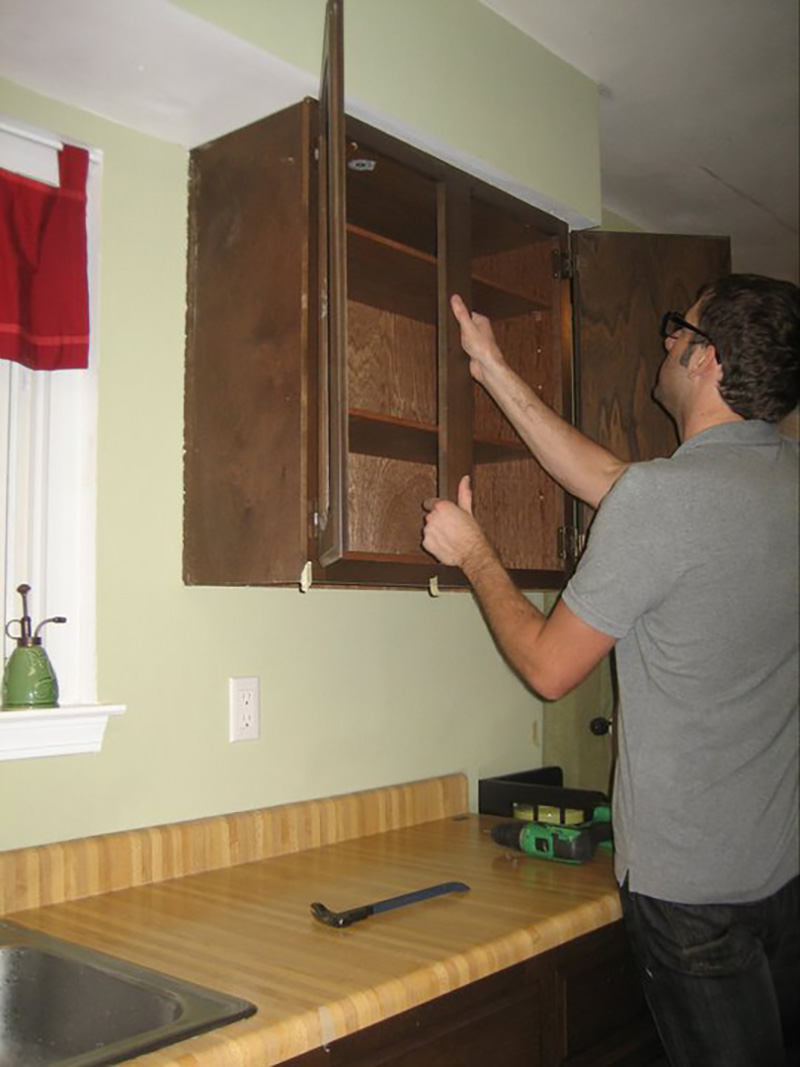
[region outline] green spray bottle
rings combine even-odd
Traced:
[[[66,623],[66,617],[56,616],[43,620],[33,632],[27,605],[27,595],[30,591],[30,585],[22,584],[16,590],[22,596],[22,618],[10,620],[5,629],[7,635],[18,643],[16,647],[6,661],[2,684],[2,710],[40,709],[58,707],[58,684],[56,676],[42,643],[40,632],[47,623]],[[11,634],[10,627],[15,624],[19,624],[19,635]]]

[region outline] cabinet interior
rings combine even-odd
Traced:
[[[349,140],[346,153],[347,179],[346,245],[347,249],[347,371],[348,421],[347,500],[349,555],[372,554],[427,559],[420,546],[423,500],[436,495],[438,454],[437,352],[438,277],[437,272],[437,190],[435,181],[387,156]]]
[[[438,460],[446,443],[439,420],[438,363],[442,329],[438,316],[451,313],[440,301],[444,230],[439,218],[438,179],[352,139],[347,143],[347,202],[346,235],[347,257],[348,528],[350,556],[374,555],[427,559],[420,547],[423,499],[438,495]],[[559,241],[524,216],[470,192],[464,225],[470,234],[469,293],[463,294],[475,310],[490,318],[506,359],[547,402],[561,409],[562,382],[554,308],[553,256]],[[474,385],[473,411],[462,414],[472,422],[474,510],[507,567],[522,569],[560,568],[553,517],[561,515],[559,495],[483,388]]]

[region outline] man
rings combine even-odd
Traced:
[[[775,424],[797,405],[800,311],[798,286],[752,275],[731,275],[708,286],[685,315],[664,316],[665,350],[655,395],[677,424],[681,445],[671,458],[628,465],[560,419],[504,362],[487,319],[469,312],[458,296],[451,300],[473,376],[494,398],[544,468],[566,489],[598,510],[582,560],[548,619],[516,589],[473,517],[469,478],[459,485],[458,502],[427,501],[423,546],[440,561],[464,570],[504,656],[525,681],[544,698],[557,699],[577,684],[615,647],[620,690],[619,752],[614,789],[615,864],[623,912],[650,1006],[673,1067],[764,1067],[786,1063],[781,1032],[797,1026],[800,961],[798,895],[798,446],[780,436]]]

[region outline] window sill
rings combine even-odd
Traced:
[[[0,760],[23,759],[100,751],[109,716],[124,714],[126,705],[71,705],[57,708],[0,711]]]

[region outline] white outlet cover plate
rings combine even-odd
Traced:
[[[233,677],[229,679],[229,738],[231,742],[258,740],[260,736],[260,681],[258,677],[249,676],[247,677]]]

